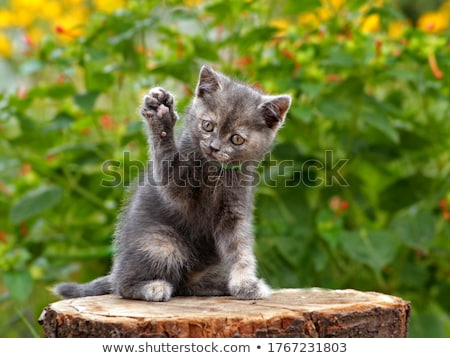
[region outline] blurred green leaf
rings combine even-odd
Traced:
[[[2,274],[6,285],[12,298],[17,301],[21,302],[27,299],[30,295],[32,291],[33,287],[33,280],[28,270],[18,271],[6,272]]]
[[[6,122],[0,122],[0,130],[5,139],[12,140],[17,138],[21,136],[22,132],[20,124],[16,117],[11,116]]]
[[[41,213],[57,204],[62,198],[63,189],[56,186],[42,186],[38,188],[29,191],[15,202],[10,211],[10,218],[12,222],[19,223],[36,215]]]
[[[406,244],[411,247],[425,250],[429,249],[435,236],[435,220],[429,211],[419,210],[413,207],[399,212],[391,223],[391,227],[399,239]]]
[[[324,99],[317,105],[317,109],[327,118],[340,122],[347,121],[351,118],[347,110],[345,103],[334,99]]]
[[[313,99],[320,93],[323,88],[323,84],[319,83],[311,82],[303,82],[300,84],[300,88]]]
[[[343,232],[340,241],[342,249],[354,260],[360,263],[369,265],[374,271],[379,272],[387,265],[391,263],[394,259],[397,251],[398,245],[393,239],[391,234],[386,231],[370,231],[360,230],[356,232]]]
[[[75,103],[82,109],[87,113],[92,113],[95,103],[100,93],[96,91],[89,91],[89,92],[78,94],[74,96]]]
[[[317,228],[320,236],[324,238],[330,246],[331,248],[335,249],[338,247],[341,237],[343,228],[342,227],[343,222],[341,217],[337,216],[335,213],[328,209],[323,209],[317,214],[316,218]]]
[[[409,337],[414,338],[426,338],[441,337],[445,337],[445,332],[443,324],[443,312],[435,312],[431,309],[428,309],[424,312],[412,310],[411,317],[411,324],[409,330]]]
[[[438,292],[437,301],[441,306],[444,309],[448,312],[450,312],[450,300],[448,299],[450,294],[450,284],[448,281],[447,283],[443,283],[438,286]]]
[[[46,126],[43,130],[44,133],[54,131],[62,130],[67,128],[73,123],[74,119],[71,115],[65,112],[60,112],[53,118],[50,124]]]
[[[239,39],[236,43],[243,48],[246,49],[252,45],[261,43],[261,41],[265,41],[270,39],[277,31],[277,29],[270,26],[262,26],[258,27],[255,27],[246,33],[239,33]]]
[[[48,154],[53,155],[61,153],[72,152],[94,152],[98,149],[97,148],[96,144],[86,143],[80,143],[76,144],[66,144],[52,148],[48,151]]]
[[[75,95],[75,87],[70,83],[62,83],[57,85],[49,86],[47,89],[47,95],[52,98],[56,99],[60,99]]]
[[[299,13],[313,10],[321,6],[321,1],[319,0],[297,1],[298,0],[290,0],[286,2],[285,9],[286,13],[292,13],[296,14]]]
[[[301,121],[307,124],[311,122],[313,118],[313,114],[312,110],[308,107],[304,106],[298,106],[300,107],[295,107],[290,110],[290,115],[295,117],[299,119]]]
[[[377,112],[373,111],[370,109],[364,109],[361,114],[360,119],[366,124],[372,127],[377,129],[388,137],[393,143],[398,144],[399,142],[399,136],[398,132],[394,129],[393,122],[384,113],[379,111]]]

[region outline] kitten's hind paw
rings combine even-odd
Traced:
[[[250,279],[244,280],[238,283],[230,283],[230,291],[232,295],[238,299],[247,300],[252,300],[268,298],[271,294],[271,290],[269,286],[261,279]]]

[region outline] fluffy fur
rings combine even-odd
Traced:
[[[172,130],[177,120],[173,96],[162,88],[152,88],[144,98],[140,113],[148,126],[148,135],[152,159],[144,176],[139,182],[129,203],[123,210],[115,235],[116,254],[110,274],[85,284],[61,283],[55,287],[55,292],[64,298],[114,293],[126,298],[153,301],[166,301],[175,295],[232,295],[239,299],[262,299],[269,295],[270,289],[256,274],[256,262],[253,253],[252,215],[253,207],[255,161],[260,160],[270,148],[276,133],[282,124],[290,105],[290,97],[286,95],[274,96],[265,95],[204,66],[201,70],[195,96],[186,114],[184,128],[177,141]]]

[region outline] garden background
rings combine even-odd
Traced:
[[[270,159],[295,164],[274,166],[267,160],[260,165],[264,182],[258,186],[255,216],[256,250],[260,274],[274,287],[301,287],[352,288],[394,294],[412,302],[411,337],[450,337],[450,9],[450,1],[389,0],[334,0],[212,1],[0,0],[0,337],[42,336],[37,319],[44,306],[57,299],[48,289],[60,280],[86,281],[107,273],[110,266],[114,225],[126,188],[137,173],[136,161],[146,161],[146,144],[137,110],[143,94],[152,86],[163,85],[176,95],[180,114],[192,96],[200,66],[205,63],[272,93],[290,93],[293,97],[292,107]],[[121,180],[112,184],[104,164],[117,160],[114,170]]]

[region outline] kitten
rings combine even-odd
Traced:
[[[277,131],[283,123],[291,101],[288,95],[267,96],[205,66],[201,69],[194,99],[187,111],[184,128],[179,138],[175,140],[173,130],[177,118],[173,96],[162,88],[152,88],[144,98],[141,113],[148,126],[151,159],[144,177],[139,183],[129,203],[122,213],[115,235],[116,252],[111,273],[86,284],[62,283],[55,287],[55,293],[66,298],[114,293],[125,298],[152,301],[166,301],[175,295],[232,295],[239,299],[261,299],[269,296],[270,290],[263,280],[256,277],[256,262],[253,252],[252,216],[256,162],[269,150]]]

